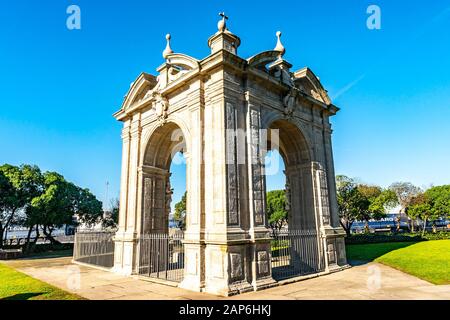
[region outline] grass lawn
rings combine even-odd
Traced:
[[[410,274],[435,284],[450,284],[450,240],[437,240],[435,241],[427,241],[415,243],[407,242],[370,244],[348,245],[347,250],[348,259],[355,261],[375,261],[381,263]]]
[[[0,300],[76,300],[82,299],[81,297],[69,293],[17,271],[10,267],[0,263]]]

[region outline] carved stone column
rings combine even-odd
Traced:
[[[248,189],[249,197],[250,235],[253,243],[250,245],[252,266],[252,284],[255,291],[271,285],[276,282],[271,275],[271,241],[266,212],[266,191],[265,178],[264,157],[268,149],[267,142],[268,133],[261,128],[261,111],[257,98],[250,93],[247,93],[248,106],[246,123],[247,121],[248,178],[249,184]]]
[[[205,177],[204,144],[204,116],[205,111],[204,98],[204,90],[202,81],[197,81],[191,85],[197,90],[190,96],[188,105],[190,118],[190,144],[188,152],[184,153],[186,161],[187,202],[186,227],[184,243],[185,257],[185,263],[184,278],[179,286],[190,290],[199,291],[203,291],[205,287],[205,245],[204,241],[205,233]]]

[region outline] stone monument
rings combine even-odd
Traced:
[[[166,35],[167,45],[163,53],[164,63],[157,68],[158,76],[143,73],[132,83],[121,108],[114,116],[124,124],[122,134],[123,145],[119,226],[115,239],[115,272],[128,275],[136,273],[140,255],[138,243],[142,234],[167,233],[170,197],[169,172],[172,156],[180,150],[186,158],[187,201],[186,230],[184,236],[184,277],[179,286],[191,290],[227,295],[268,287],[276,283],[272,276],[271,257],[271,240],[266,213],[265,155],[275,144],[285,163],[285,172],[289,187],[289,230],[316,230],[318,234],[318,253],[324,260],[324,273],[347,267],[344,240],[345,233],[339,225],[331,136],[332,132],[329,119],[339,110],[331,101],[319,80],[309,68],[291,71],[292,65],[283,58],[286,51],[281,41],[281,32],[276,33],[277,43],[274,49],[262,52],[246,59],[239,56],[240,38],[228,30],[226,14],[221,14],[217,32],[207,40],[212,53],[201,60],[173,51],[171,47],[171,35]]]

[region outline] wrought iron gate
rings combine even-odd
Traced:
[[[316,230],[282,230],[280,231],[275,231],[271,234],[273,239],[271,244],[272,250],[272,275],[275,280],[281,280],[293,277],[317,273],[325,270],[325,261],[320,238]]]
[[[138,275],[145,276],[177,282],[181,282],[184,275],[184,248],[183,244],[184,234],[180,232],[172,235],[166,234],[146,234],[141,236],[139,240],[139,254]]]

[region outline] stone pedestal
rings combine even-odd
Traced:
[[[135,274],[137,259],[136,261],[137,253],[137,238],[135,233],[127,233],[120,230],[116,234],[114,238],[115,243],[114,254],[114,263],[113,272],[123,275],[130,275]]]

